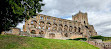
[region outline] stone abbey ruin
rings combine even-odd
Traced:
[[[25,20],[25,25],[23,25],[23,32],[25,32],[29,33],[34,36],[39,37],[47,38],[58,39],[67,39],[82,38],[86,38],[92,36],[96,36],[97,34],[97,33],[94,28],[93,25],[89,25],[88,22],[87,13],[83,13],[79,11],[80,12],[75,15],[72,15],[72,20],[63,19],[54,17],[41,14],[36,14],[38,15],[34,18],[30,18],[29,20]]]
[[[75,15],[72,15],[72,20],[68,20],[54,17],[41,14],[37,14],[37,16],[33,18],[28,19],[30,20],[25,20],[25,25],[23,25],[23,31],[22,31],[18,28],[11,28],[11,30],[2,32],[2,34],[10,34],[22,36],[36,37],[40,37],[54,39],[70,39],[81,38],[85,38],[89,39],[90,40],[86,41],[87,42],[90,44],[100,48],[101,49],[110,49],[111,47],[111,42],[105,42],[100,39],[90,39],[89,38],[93,36],[98,36],[97,33],[94,28],[93,25],[89,25],[87,15],[87,13],[84,13],[80,12]]]

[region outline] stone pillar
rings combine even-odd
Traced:
[[[45,21],[44,22],[44,29],[46,29],[46,25],[47,25],[46,22],[47,24],[47,20]]]
[[[38,29],[39,27],[40,20],[38,15],[37,27]]]
[[[64,31],[64,23],[63,26],[62,31]]]
[[[59,29],[58,18],[57,21],[57,32]]]
[[[74,26],[72,26],[72,32],[74,32]]]
[[[68,25],[67,31],[69,31],[69,22],[67,22],[67,27]]]
[[[43,16],[43,20],[45,20],[45,16]]]
[[[53,19],[50,19],[51,26],[50,29],[51,31],[53,28]]]

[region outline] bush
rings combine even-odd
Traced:
[[[94,37],[89,37],[92,39],[103,39],[103,36],[92,36]]]
[[[84,38],[77,38],[75,39],[67,39],[70,40],[79,40],[86,41],[88,39]]]
[[[104,37],[102,40],[104,41],[111,40],[111,37]]]
[[[111,37],[107,37],[101,36],[94,36],[89,38],[94,39],[100,39],[104,41],[109,40],[111,40]]]

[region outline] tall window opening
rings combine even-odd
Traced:
[[[85,20],[84,23],[85,24],[86,24]]]
[[[31,31],[32,34],[36,34],[36,31],[34,30]]]
[[[78,31],[79,33],[81,28],[79,26]]]

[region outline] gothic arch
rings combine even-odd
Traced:
[[[78,32],[81,32],[81,28],[79,26],[78,28]]]
[[[74,31],[76,32],[77,28],[78,27],[74,27]]]
[[[31,34],[36,34],[36,31],[35,30],[31,30]]]
[[[66,36],[64,37],[68,37],[68,33],[63,34]]]
[[[57,24],[55,23],[53,23],[53,30],[57,30]]]
[[[67,31],[68,26],[66,24],[64,27],[64,31]]]
[[[45,23],[48,24],[46,25],[50,27],[51,25],[51,23],[50,22]]]
[[[32,24],[36,24],[38,22],[36,20],[32,20],[31,23]]]
[[[61,27],[63,27],[63,25],[61,24],[58,25]]]
[[[85,20],[84,23],[85,24],[86,24]]]
[[[52,26],[53,30],[57,30],[57,26],[53,26],[53,28]]]
[[[42,29],[43,29],[45,24],[44,21],[40,21],[39,24],[39,28]]]
[[[53,33],[49,33],[49,37],[52,38],[56,37],[55,36],[55,34]]]
[[[44,31],[40,30],[42,31],[39,31],[39,33],[40,35],[45,34]]]
[[[59,31],[62,31],[63,25],[61,24],[59,24]]]
[[[37,21],[36,20],[32,20],[31,23],[32,26],[34,26],[34,28],[37,27],[36,23],[37,25]]]
[[[69,28],[69,31],[73,32],[72,31],[73,27],[71,25]]]
[[[53,26],[57,26],[57,24],[55,23],[53,23]]]

